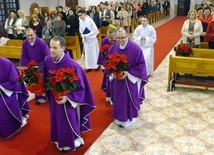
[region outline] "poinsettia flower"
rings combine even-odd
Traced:
[[[36,66],[36,64],[37,64],[35,60],[31,60],[28,64],[27,66],[30,67]]]

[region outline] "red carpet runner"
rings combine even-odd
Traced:
[[[34,100],[29,103],[31,108],[30,117],[26,126],[18,133],[11,138],[7,140],[0,139],[0,154],[3,155],[36,155],[57,155],[64,154],[57,150],[55,144],[52,144],[49,140],[49,115],[48,104],[39,105],[35,105]],[[105,102],[105,95],[100,89],[102,77],[102,72],[88,72],[87,74],[97,105],[97,109],[92,113],[91,118],[92,126],[92,130],[82,135],[85,141],[85,145],[80,147],[74,152],[68,153],[74,155],[79,155],[83,154],[105,129],[112,121],[111,106]],[[158,66],[171,49],[172,49],[181,36],[180,33],[182,25],[186,17],[177,17],[164,24],[156,29],[157,33],[157,41],[155,45],[155,68],[159,67]]]

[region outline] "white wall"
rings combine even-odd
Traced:
[[[37,3],[39,6],[48,7],[51,9],[49,10],[55,10],[56,6],[60,6],[60,5],[64,7],[65,5],[65,0],[35,0],[37,1],[33,0],[19,0],[20,8],[21,9],[23,9],[25,13],[26,16],[29,16],[30,13],[29,12],[30,5],[33,3]]]

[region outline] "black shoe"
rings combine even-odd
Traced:
[[[85,73],[86,72],[87,73],[93,70],[91,69],[86,69]]]

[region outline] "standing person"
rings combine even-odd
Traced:
[[[199,41],[203,42],[204,42],[204,41],[206,34],[207,27],[208,25],[212,20],[211,10],[210,7],[205,7],[203,10],[203,15],[197,18],[197,19],[201,21],[203,29],[203,30],[202,34],[200,38],[201,40]]]
[[[78,28],[79,22],[73,10],[71,9],[68,10],[68,15],[67,15],[65,20],[66,24],[66,31],[68,36],[76,36],[74,35],[78,34],[79,30]]]
[[[169,15],[170,3],[168,0],[164,0],[163,4],[162,5],[165,15],[166,16],[168,16]]]
[[[10,10],[10,12],[9,16],[6,20],[5,22],[5,26],[4,27],[7,33],[7,38],[12,39],[14,39],[14,26],[17,19],[17,16],[15,11],[14,10]]]
[[[195,10],[192,10],[188,12],[187,19],[184,23],[181,30],[182,38],[183,43],[186,44],[191,47],[199,47],[200,43],[200,36],[202,35],[203,31],[203,29],[201,21],[197,19],[197,14]]]
[[[55,37],[54,36],[54,30],[52,26],[51,19],[48,19],[46,22],[46,26],[43,27],[42,32],[42,37],[47,44],[49,46],[51,38]]]
[[[26,38],[26,30],[29,26],[29,22],[25,16],[24,11],[20,9],[19,9],[17,13],[18,13],[18,17],[15,24],[13,25],[15,26],[14,29],[14,34],[16,39],[20,39],[25,40]]]
[[[45,24],[45,18],[40,12],[38,7],[35,7],[34,10],[34,14],[36,14],[38,18],[39,18],[43,25]]]
[[[53,25],[55,36],[60,36],[65,38],[66,34],[66,24],[64,20],[61,19],[63,18],[62,14],[58,13],[56,16],[56,20],[53,24]]]
[[[149,76],[153,75],[154,67],[154,45],[156,41],[157,37],[155,29],[154,30],[153,26],[149,25],[148,22],[147,18],[143,18],[145,17],[141,18],[141,25],[140,25],[135,29],[133,34],[134,42],[139,45],[143,52],[144,57],[146,62],[147,74]]]
[[[23,41],[22,47],[22,51],[20,59],[20,66],[27,66],[30,61],[33,60],[41,67],[43,66],[43,62],[45,57],[50,54],[50,52],[47,44],[41,39],[37,37],[35,32],[33,29],[29,28],[26,31],[26,35],[27,39]],[[46,98],[44,94],[44,96],[37,96],[37,95],[35,96],[36,104],[40,104],[46,102]]]
[[[19,83],[17,83],[18,75],[19,77],[19,72],[14,64],[9,60],[5,58],[1,57],[0,58],[0,68],[1,72],[0,81],[0,115],[1,113],[0,122],[0,135],[4,138],[8,138],[12,136],[20,130],[27,123],[27,119],[29,116],[27,115],[30,110],[28,104],[27,99],[29,95],[23,82]]]
[[[116,35],[117,31],[116,28],[109,28],[107,32],[107,36],[103,38],[101,42],[101,46],[100,50],[101,50],[104,46],[109,45],[109,47],[116,43]],[[108,78],[107,73],[104,71],[104,74],[102,83],[101,88],[106,94],[106,101],[109,102],[110,100],[110,94]],[[99,55],[98,59],[98,63],[101,67],[102,70],[104,70],[103,61],[104,62],[106,58],[105,59],[105,55],[103,55],[100,51]],[[105,52],[106,52],[109,50],[107,49]]]
[[[86,72],[88,72],[92,70],[92,69],[96,69],[100,66],[97,65],[97,63],[99,52],[99,44],[97,39],[97,35],[99,32],[96,25],[92,19],[87,15],[84,9],[82,9],[77,12],[80,19],[79,26],[79,30],[82,37],[82,40],[84,48],[85,56],[85,60]]]
[[[114,78],[115,77],[111,74],[109,77],[111,93],[111,100],[113,104],[113,117],[115,121],[115,123],[119,125],[120,126],[127,127],[131,125],[136,122],[139,113],[140,107],[140,105],[145,97],[144,92],[144,86],[147,82],[147,79],[146,66],[144,58],[143,53],[139,46],[133,42],[129,39],[128,38],[128,34],[126,30],[122,27],[118,29],[117,34],[117,42],[109,49],[108,54],[118,53],[119,54],[125,54],[128,59],[128,66],[127,71],[122,71],[123,75],[119,80]]]
[[[206,38],[205,36],[206,40],[204,40],[208,42],[209,49],[214,49],[214,11],[212,15],[213,19],[212,20],[208,25],[206,33]]]
[[[64,38],[56,36],[50,40],[50,50],[51,54],[45,58],[45,63],[44,74],[47,79],[50,75],[49,70],[57,70],[63,68],[74,68],[76,73],[78,77],[78,85],[77,89],[69,93],[65,96],[62,96],[59,101],[55,100],[52,92],[47,92],[47,97],[49,102],[51,123],[51,142],[54,142],[59,150],[64,152],[73,151],[79,146],[84,144],[84,140],[81,136],[81,133],[90,130],[90,124],[89,115],[96,107],[86,76],[82,68],[69,56],[69,52],[65,50],[66,42]]]
[[[31,29],[35,30],[36,34],[39,38],[42,38],[42,32],[43,26],[44,28],[43,21],[42,23],[36,14],[33,14],[31,20],[29,24],[30,28],[33,28]]]

